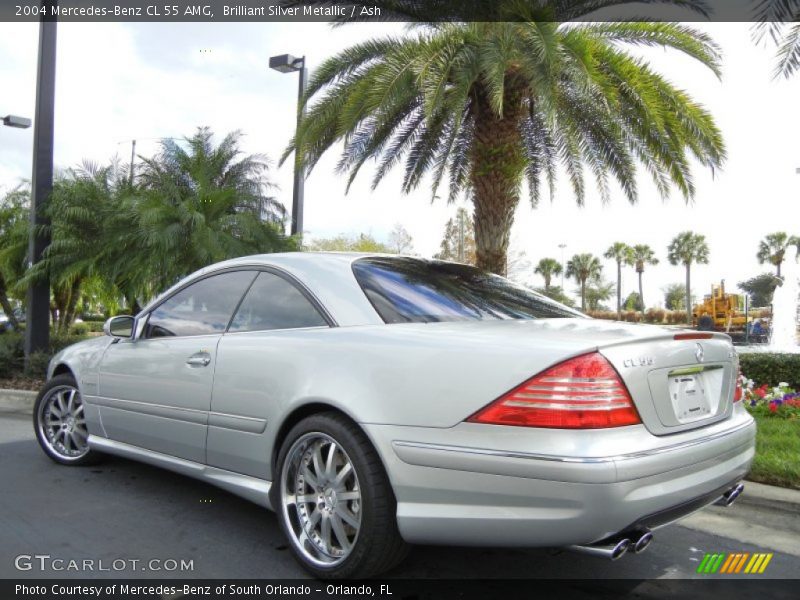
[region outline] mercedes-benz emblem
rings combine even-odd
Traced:
[[[695,355],[697,362],[703,362],[704,358],[704,350],[701,344],[697,342],[696,346]]]

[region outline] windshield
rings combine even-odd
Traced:
[[[583,317],[580,313],[508,280],[467,265],[402,257],[392,258],[375,257],[356,260],[353,264],[354,274],[363,291],[383,320],[390,323],[550,318]]]

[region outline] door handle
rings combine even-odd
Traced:
[[[186,361],[186,364],[192,367],[204,367],[209,365],[211,361],[211,357],[207,354],[203,353],[190,356]]]

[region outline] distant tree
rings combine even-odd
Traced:
[[[759,275],[738,283],[738,287],[750,296],[750,302],[753,307],[766,307],[771,305],[775,290],[780,280],[774,275],[770,273],[764,273]]]
[[[403,225],[397,222],[389,235],[388,242],[388,246],[392,251],[398,254],[409,254],[413,253],[413,238]]]
[[[756,256],[760,264],[769,263],[776,267],[776,275],[781,278],[781,266],[785,259],[786,253],[789,246],[794,245],[800,247],[800,238],[794,236],[790,236],[784,232],[774,232],[766,236],[759,244],[759,248]]]
[[[645,305],[643,293],[643,285],[642,281],[645,268],[646,265],[657,265],[659,261],[656,257],[654,250],[645,244],[641,244],[632,246],[630,264],[634,266],[638,277],[639,299],[641,312],[645,310]]]
[[[548,288],[535,288],[535,291],[556,301],[567,306],[574,307],[575,303],[570,297],[565,294],[560,286],[552,286]]]
[[[545,284],[544,289],[546,290],[550,289],[551,285],[552,277],[560,275],[563,269],[562,265],[557,259],[546,257],[539,260],[535,269],[534,272],[542,276]]]
[[[599,276],[602,270],[602,265],[599,258],[590,253],[575,254],[567,263],[566,277],[573,277],[580,286],[581,310],[586,310],[586,283],[593,277]]]
[[[455,217],[448,220],[440,247],[440,251],[433,256],[437,259],[455,261],[473,265],[477,263],[474,229],[472,217],[465,208],[459,207]]]
[[[622,301],[621,293],[622,277],[622,264],[631,264],[633,259],[633,248],[622,242],[616,242],[608,248],[604,254],[605,258],[615,260],[617,268],[617,281],[616,285],[617,299],[617,307],[618,319],[621,319]]]
[[[686,302],[687,324],[692,325],[691,282],[691,264],[707,264],[709,257],[709,249],[704,235],[694,233],[690,231],[686,231],[677,235],[668,246],[668,259],[672,265],[684,265],[686,274]]]
[[[364,252],[371,253],[396,253],[392,248],[376,240],[369,234],[362,233],[353,237],[342,234],[332,238],[321,238],[312,241],[305,246],[305,250],[314,251]]]
[[[610,299],[614,292],[615,284],[604,279],[600,273],[590,279],[586,287],[586,310],[607,310],[607,306],[604,303]]]
[[[685,284],[679,283],[668,284],[663,290],[664,292],[664,300],[666,308],[673,311],[684,310],[686,306],[686,289]]]
[[[630,311],[643,311],[643,305],[640,297],[638,292],[630,292],[623,303],[623,309]]]

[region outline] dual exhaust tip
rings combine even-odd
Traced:
[[[716,505],[728,507],[732,505],[739,497],[744,490],[744,485],[741,482],[724,493],[714,504]]]
[[[632,552],[638,554],[644,551],[650,545],[654,538],[651,531],[644,529],[620,535],[607,542],[592,545],[582,546],[578,545],[570,546],[569,549],[584,554],[605,558],[613,561],[617,560],[627,553]]]

